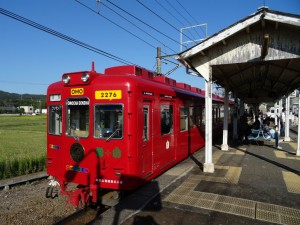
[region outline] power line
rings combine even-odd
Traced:
[[[159,33],[166,37],[174,42],[178,44],[180,44],[180,43],[171,37],[170,37],[157,29],[154,27],[143,21],[127,11],[123,9],[117,5],[108,0],[105,0],[108,2],[124,12],[131,16],[145,25],[149,27]]]
[[[197,25],[198,24],[197,20],[191,15],[181,3],[177,0],[176,1],[185,11],[194,21]],[[205,35],[206,35],[204,31],[202,30],[204,29],[201,29],[204,34]],[[200,36],[199,33],[198,35]]]
[[[138,0],[136,0],[136,1],[148,10],[158,17],[166,23],[171,27],[177,31],[178,32],[180,31],[174,26],[164,19],[159,15],[144,4]],[[187,38],[195,43],[196,43],[194,40],[187,36],[187,35],[183,34],[186,38],[187,37]]]
[[[169,4],[169,6],[175,10],[187,23],[191,25],[192,23],[186,19],[186,17],[179,12],[168,0],[164,0]]]
[[[26,24],[43,31],[60,38],[77,45],[104,56],[124,64],[131,65],[131,64],[135,65],[135,64],[109,53],[99,49],[87,44],[70,37],[54,30],[37,23],[18,15],[6,10],[2,8],[0,8],[0,13],[7,16]]]
[[[109,9],[122,18],[131,24],[135,27],[149,36],[154,39],[161,44],[167,48],[175,53],[177,52],[167,46],[162,42],[158,39],[156,38],[152,35],[141,28],[134,23],[132,22],[128,19],[123,16],[119,13],[114,10],[108,6],[101,2],[99,2],[107,8]],[[166,54],[165,52],[164,54]]]
[[[117,26],[128,33],[132,35],[143,42],[147,44],[155,49],[156,49],[156,47],[150,43],[146,41],[129,31],[124,28],[118,24],[114,22],[108,18],[103,15],[99,14],[99,13],[88,6],[77,0],[74,0],[78,3],[84,7],[85,7],[95,13],[99,16],[103,17],[103,18]]]
[[[164,6],[157,0],[155,0],[158,5],[160,5],[160,7],[161,7],[170,15],[176,20],[183,26],[186,26],[181,22],[183,21],[179,20],[176,16],[173,15],[175,14],[172,13]],[[192,35],[190,31],[188,32]],[[181,45],[180,42],[179,44]]]

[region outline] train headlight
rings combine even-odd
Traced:
[[[68,75],[63,75],[62,80],[64,84],[68,84],[70,81],[70,76]]]
[[[52,94],[54,95],[50,95],[50,101],[52,102],[61,101],[61,95],[59,94]]]
[[[88,82],[90,77],[88,73],[83,73],[81,77],[81,79],[84,83]]]

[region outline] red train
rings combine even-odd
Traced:
[[[153,72],[134,66],[122,66],[109,68],[105,70],[104,74],[97,73],[92,65],[92,71],[68,73],[63,74],[61,81],[52,84],[48,87],[47,94],[48,117],[47,122],[47,173],[57,180],[51,181],[46,193],[50,197],[56,184],[59,184],[61,193],[70,196],[70,204],[83,206],[89,203],[98,201],[106,190],[133,190],[157,176],[195,152],[205,145],[203,134],[205,130],[204,92],[199,89],[184,83],[178,83],[174,80],[163,76],[156,76]],[[213,119],[214,135],[221,134],[223,123],[222,113],[223,99],[214,95],[213,104]],[[75,188],[69,188],[75,184]]]

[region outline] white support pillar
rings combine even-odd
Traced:
[[[233,114],[234,112],[233,121],[233,140],[236,141],[238,140],[237,126],[238,114],[239,113],[238,108],[238,104],[236,94],[234,94],[235,98],[235,103],[234,110]]]
[[[211,77],[212,73],[212,69],[213,68],[209,67],[209,81],[205,80],[205,116],[206,120],[205,125],[205,143],[206,141],[205,148],[205,158],[204,169],[203,167],[204,172],[213,173],[214,173],[214,165],[212,161],[212,81]]]
[[[278,126],[278,117],[276,112],[277,104],[277,103],[274,104],[275,114],[275,122],[274,120],[276,126],[277,124]],[[278,129],[279,129],[279,128],[278,127]]]
[[[279,104],[279,113],[278,118],[282,117],[281,116],[282,110],[282,99],[280,99]],[[278,127],[279,133],[280,135],[281,125],[279,120]]]
[[[300,105],[300,95],[298,98],[298,134],[297,143],[297,147],[296,156],[300,156],[300,127],[299,123],[300,125],[299,121],[300,123],[299,119]]]
[[[226,151],[230,150],[229,149],[228,142],[228,112],[229,106],[228,101],[229,97],[228,94],[228,90],[229,89],[225,88],[224,106],[224,113],[223,130],[223,144],[221,146],[221,150]]]
[[[285,134],[284,141],[289,142],[291,141],[289,133],[290,126],[289,124],[290,118],[289,120],[290,114],[290,96],[289,96],[287,97],[286,98],[286,104],[285,119]]]

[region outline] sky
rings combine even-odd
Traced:
[[[181,49],[180,43],[184,43],[182,50],[192,47],[196,42],[190,40],[197,40],[208,37],[256,12],[258,8],[264,5],[273,10],[300,15],[300,0],[148,0],[53,0],[49,1],[31,0],[24,1],[10,0],[0,0],[0,90],[12,93],[25,94],[46,94],[47,88],[51,83],[61,80],[62,73],[91,70],[91,65],[94,61],[96,72],[104,73],[105,68],[127,64],[134,64],[150,70],[156,71],[156,61],[157,47],[161,47],[162,55],[170,55],[179,53]],[[7,11],[27,19],[61,34],[74,39],[76,43],[81,42],[94,48],[98,52],[92,51],[33,27],[5,15]],[[204,89],[204,79],[186,74],[184,67],[180,67],[168,76],[178,82],[183,82],[199,88]],[[162,73],[169,73],[176,65],[176,59],[162,60]],[[181,42],[180,41],[180,29],[201,24],[197,28],[183,29]],[[106,52],[115,59],[112,59],[99,53]]]

